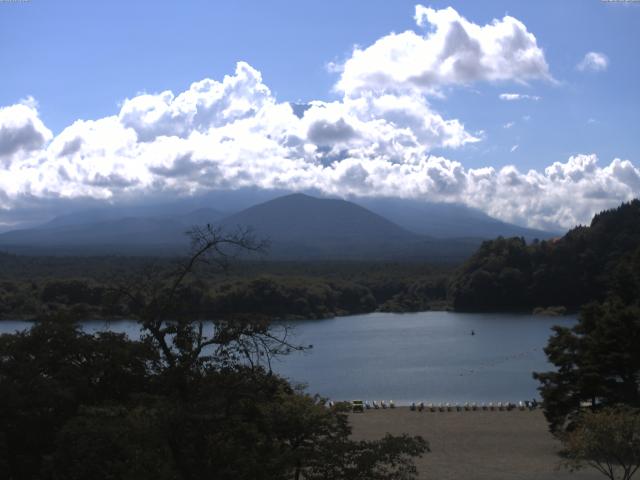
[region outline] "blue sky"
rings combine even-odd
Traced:
[[[141,93],[156,94],[170,89],[176,96],[205,77],[221,82],[225,75],[234,75],[238,61],[247,62],[260,76],[275,102],[341,102],[347,93],[335,89],[344,71],[328,68],[328,64],[344,65],[351,58],[355,44],[363,50],[392,33],[411,30],[424,37],[431,29],[415,23],[416,2],[396,1],[337,2],[270,1],[104,2],[32,0],[0,3],[0,59],[4,67],[0,77],[0,107],[28,103],[51,134],[44,134],[42,149],[50,149],[60,134],[77,120],[96,120],[120,114],[123,102]],[[423,153],[460,163],[466,176],[471,169],[515,167],[522,176],[531,169],[541,173],[555,162],[567,163],[573,155],[595,155],[602,169],[616,158],[630,162],[633,168],[640,163],[639,78],[640,70],[640,3],[581,0],[525,2],[422,2],[436,11],[450,7],[472,25],[484,26],[507,15],[516,18],[535,39],[534,48],[543,53],[548,72],[527,77],[516,73],[497,80],[482,75],[469,81],[443,80],[429,91],[421,91],[427,110],[447,121],[457,119],[469,136],[466,140],[423,143]],[[122,181],[122,172],[104,170],[104,158],[88,183],[35,188],[36,180],[21,189],[8,189],[4,209],[15,209],[23,197],[98,197],[112,200],[136,190],[124,181],[110,189],[99,183],[113,173]],[[497,217],[542,227],[581,221],[595,209],[637,195],[635,176],[615,195],[593,202],[585,200],[581,213],[562,217],[547,214],[555,206],[551,203],[522,212],[489,200],[479,206]],[[447,197],[445,191],[422,186],[409,195],[427,200],[473,202],[486,197],[466,190]],[[336,195],[397,195],[391,186],[373,183],[370,192],[330,184],[324,191]],[[577,68],[589,51],[606,58],[606,68]],[[356,155],[347,146],[317,145],[335,152],[321,163]],[[343,164],[353,181],[356,166],[372,176],[375,162],[355,164]],[[595,198],[610,186],[603,178],[583,198]],[[498,98],[508,92],[534,98],[509,101]],[[67,166],[58,185],[68,181],[74,167]],[[5,169],[18,164],[18,160],[4,160]],[[591,169],[589,160],[580,160],[581,168]],[[341,113],[335,113],[332,126],[338,123]],[[626,169],[627,177],[637,171]]]

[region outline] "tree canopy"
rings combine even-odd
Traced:
[[[603,304],[591,304],[583,309],[578,323],[572,328],[554,327],[554,333],[545,349],[548,359],[557,368],[553,371],[533,374],[541,383],[540,390],[544,403],[545,413],[552,431],[559,432],[569,428],[578,420],[582,405],[588,404],[594,409],[622,404],[640,408],[640,312],[637,305],[626,305],[614,298]]]
[[[556,368],[552,371],[533,374],[541,382],[540,391],[543,398],[544,411],[552,432],[563,441],[566,465],[573,470],[588,464],[612,480],[619,479],[629,480],[637,472],[640,461],[640,347],[640,248],[632,236],[625,235],[625,231],[635,231],[639,227],[625,222],[633,223],[629,212],[638,205],[634,202],[611,213],[596,216],[593,224],[598,228],[621,228],[621,234],[611,238],[610,252],[601,259],[602,271],[607,273],[599,281],[606,283],[605,299],[585,305],[581,310],[577,324],[571,328],[555,327],[545,351],[549,360]]]
[[[501,238],[483,243],[479,249],[459,270],[452,280],[449,294],[455,310],[530,310],[536,307],[564,306],[574,311],[590,301],[602,301],[625,273],[625,265],[633,255],[640,256],[640,200],[634,200],[618,207],[595,215],[589,227],[580,226],[571,230],[562,238],[528,244],[521,238]]]
[[[584,412],[577,428],[566,434],[563,438],[565,465],[573,471],[580,469],[585,465],[591,466],[611,480],[630,480],[640,468],[640,410],[624,409],[607,409],[597,412]]]
[[[422,437],[388,436],[376,441],[352,441],[347,405],[328,406],[322,398],[310,395],[270,371],[270,358],[304,347],[290,343],[285,331],[277,331],[261,318],[236,313],[204,322],[193,308],[193,294],[189,282],[199,262],[225,260],[234,248],[256,249],[261,247],[246,231],[231,235],[209,228],[195,232],[192,254],[172,271],[147,271],[145,276],[110,287],[111,293],[130,302],[143,332],[141,341],[133,341],[122,335],[105,332],[92,335],[83,332],[69,312],[37,322],[29,331],[0,336],[0,447],[0,465],[8,480],[45,479],[236,479],[413,479],[416,474],[413,458],[429,450]]]

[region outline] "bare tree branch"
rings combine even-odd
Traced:
[[[213,312],[194,312],[181,310],[186,302],[181,297],[188,287],[187,280],[191,278],[200,264],[213,265],[223,271],[227,270],[232,260],[247,254],[264,254],[269,246],[267,242],[256,238],[251,229],[240,227],[229,233],[208,223],[206,226],[194,226],[188,233],[191,239],[191,253],[174,268],[161,270],[155,265],[146,266],[137,278],[125,279],[111,289],[118,296],[127,300],[133,307],[148,340],[158,346],[168,367],[184,370],[199,368],[214,360],[225,364],[244,363],[252,368],[265,367],[270,373],[273,357],[295,351],[305,350],[289,341],[289,330],[284,326],[278,333],[274,333],[270,324],[264,319],[244,317],[211,320],[212,331],[208,334],[205,330],[201,314],[207,316]]]

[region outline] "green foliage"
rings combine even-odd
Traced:
[[[640,202],[636,200],[617,209],[596,215],[589,228],[575,228],[553,246],[542,245],[530,247],[531,271],[536,269],[527,286],[533,295],[541,294],[559,304],[550,292],[555,289],[569,300],[563,303],[569,307],[585,300],[599,300],[583,307],[577,324],[571,328],[555,327],[545,351],[550,362],[556,367],[554,371],[533,374],[542,383],[539,389],[543,399],[544,412],[552,431],[563,441],[566,466],[575,471],[587,463],[612,480],[619,479],[630,480],[640,464],[640,366],[640,238]]]
[[[358,442],[346,441],[330,441],[326,446],[326,451],[321,461],[313,465],[304,473],[303,478],[310,480],[338,479],[361,480],[383,480],[387,479],[408,480],[415,478],[417,471],[413,463],[412,458],[420,455],[429,450],[428,444],[420,437],[412,438],[405,435],[395,437],[388,434],[380,440],[368,442],[362,441]]]
[[[44,321],[36,325],[28,332],[0,336],[0,436],[7,444],[6,462],[14,478],[37,478],[45,460],[54,449],[56,433],[76,414],[81,405],[91,405],[100,402],[122,402],[148,382],[151,373],[149,367],[157,357],[141,343],[128,342],[122,334],[104,333],[93,336],[82,333],[76,325],[58,318],[51,321]]]
[[[637,268],[640,254],[640,200],[634,200],[615,209],[599,213],[593,219],[589,227],[576,227],[560,239],[537,242],[527,245],[522,238],[501,238],[483,243],[479,250],[463,265],[452,280],[449,294],[455,310],[530,310],[537,307],[564,306],[573,310],[590,301],[603,300],[610,291],[614,290],[628,299],[637,292],[637,275],[628,263],[633,257]]]
[[[640,467],[640,410],[610,408],[597,412],[586,411],[580,417],[577,427],[562,437],[564,450],[565,466],[573,471],[580,469],[585,465],[591,466],[611,480],[630,480]]]
[[[554,327],[555,332],[545,350],[550,362],[556,366],[557,371],[533,374],[541,383],[540,391],[544,401],[545,413],[553,431],[560,431],[572,425],[580,411],[580,402],[587,402],[594,407],[621,404],[640,407],[640,313],[640,307],[623,305],[617,300],[601,305],[592,304],[583,309],[579,323],[573,328]]]
[[[540,391],[544,400],[545,412],[552,431],[559,432],[572,427],[580,413],[580,402],[588,402],[594,409],[619,404],[640,408],[640,310],[640,265],[638,251],[620,263],[613,279],[625,279],[612,282],[609,299],[601,303],[592,303],[582,309],[578,324],[571,328],[556,327],[545,350],[550,362],[556,366],[556,371],[533,374],[541,383]]]
[[[274,317],[322,318],[339,315],[369,312],[376,309],[376,300],[366,287],[346,281],[325,281],[320,279],[267,276],[261,276],[253,279],[241,280],[231,283],[227,282],[216,285],[210,295],[210,311],[224,315],[239,313],[262,315]]]
[[[425,311],[430,309],[435,306],[441,307],[446,307],[447,288],[449,280],[446,276],[417,280],[412,283],[410,283],[383,303],[379,308],[381,311],[394,312],[410,312]]]
[[[312,397],[292,388],[286,381],[261,368],[210,362],[204,370],[199,362],[192,363],[191,371],[181,371],[188,388],[180,392],[174,388],[175,369],[166,365],[159,369],[158,354],[142,343],[130,341],[120,335],[108,334],[87,335],[60,318],[55,321],[38,323],[30,331],[0,337],[0,441],[4,447],[0,452],[0,460],[8,479],[199,479],[372,478],[415,478],[412,458],[426,452],[426,443],[419,437],[389,437],[376,442],[353,442],[346,409],[340,406],[330,410],[320,397]]]
[[[293,263],[279,262],[257,263],[244,262],[236,266],[232,275],[223,275],[205,266],[199,266],[197,279],[192,278],[180,289],[182,314],[202,318],[233,314],[254,315],[293,319],[300,318],[311,319],[370,312],[376,310],[399,312],[428,310],[434,305],[443,306],[446,302],[449,269],[442,267],[432,267],[424,264],[339,262],[311,263]],[[175,259],[159,259],[145,264],[138,258],[100,257],[69,257],[62,259],[50,257],[20,257],[0,254],[0,267],[3,279],[0,283],[0,319],[34,319],[68,314],[84,319],[104,319],[133,318],[138,314],[134,301],[114,297],[111,286],[126,279],[135,284],[142,270],[157,277],[169,275],[175,270]],[[31,276],[25,276],[25,271],[31,271]],[[166,284],[156,288],[167,288]]]
[[[176,468],[166,441],[166,422],[164,416],[167,410],[151,405],[142,405],[129,408],[117,406],[81,407],[77,415],[71,418],[58,433],[49,473],[54,479],[67,480],[81,480],[91,478],[97,480],[121,479],[126,480],[168,480],[176,478]]]
[[[125,280],[107,290],[111,300],[137,319],[143,331],[142,341],[131,341],[123,335],[103,333],[88,336],[75,323],[84,313],[67,311],[44,319],[27,332],[0,336],[0,447],[1,472],[10,480],[106,479],[211,479],[228,480],[329,478],[340,479],[415,479],[413,458],[428,450],[422,437],[388,437],[376,442],[356,442],[350,439],[351,432],[344,406],[328,408],[322,398],[307,395],[270,371],[272,357],[303,348],[287,343],[286,326],[281,336],[269,321],[290,311],[293,302],[303,315],[356,310],[368,309],[376,304],[367,288],[334,280],[300,284],[266,276],[211,290],[208,283],[194,275],[195,265],[212,253],[214,262],[227,260],[220,247],[258,248],[244,230],[228,236],[208,226],[195,232],[193,255],[171,268],[149,269],[131,281]],[[46,301],[61,302],[72,309],[90,304],[106,291],[81,282],[53,280],[39,295]],[[197,320],[206,314],[207,322]]]

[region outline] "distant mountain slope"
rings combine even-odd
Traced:
[[[119,253],[152,254],[184,251],[188,246],[188,239],[185,233],[191,226],[198,224],[213,223],[219,220],[222,214],[212,209],[200,209],[191,212],[163,217],[135,217],[113,218],[114,212],[101,210],[96,212],[87,211],[56,218],[46,224],[34,228],[12,231],[0,234],[0,246],[5,250],[22,253],[58,253],[65,254],[82,253]]]
[[[222,223],[226,225],[250,225],[258,232],[274,239],[285,239],[289,241],[302,241],[314,243],[329,241],[407,240],[416,240],[418,236],[401,228],[390,221],[358,205],[344,200],[315,198],[304,194],[291,194],[256,205],[223,219]]]
[[[426,258],[451,261],[466,257],[479,244],[479,240],[457,240],[444,242],[422,236],[404,229],[385,218],[354,203],[343,200],[315,198],[304,194],[290,194],[249,208],[224,219],[221,223],[229,229],[239,225],[252,227],[257,235],[268,238],[271,242],[270,256],[277,258],[299,259],[308,258],[342,258],[359,259],[386,258],[391,259]]]
[[[186,213],[177,214],[170,212],[165,216],[112,218],[118,210],[82,212],[57,218],[40,227],[9,232],[0,235],[0,249],[15,253],[94,254],[111,253],[149,255],[183,253],[189,244],[184,232],[192,225],[210,223],[233,229],[239,226],[253,228],[257,237],[270,239],[271,245],[268,258],[296,260],[327,259],[370,260],[376,259],[397,260],[421,260],[458,262],[468,257],[479,245],[481,240],[476,238],[456,239],[435,239],[409,231],[359,205],[344,200],[317,198],[302,194],[290,194],[261,203],[224,218],[215,210],[204,208]]]
[[[146,220],[152,219],[157,220],[168,220],[185,225],[191,225],[195,223],[200,223],[204,218],[208,222],[213,222],[223,218],[225,214],[217,210],[205,207],[188,209],[170,204],[166,205],[131,207],[117,207],[88,209],[58,216],[47,222],[34,228],[45,229],[75,225],[85,225],[97,223],[104,223],[126,219],[140,218]]]
[[[460,204],[423,202],[418,200],[394,198],[358,198],[355,202],[388,219],[408,230],[419,234],[439,238],[450,238],[469,237],[491,239],[499,236],[508,237],[523,237],[528,240],[537,239],[547,239],[560,235],[555,232],[549,232],[523,227],[498,220],[478,210]]]

